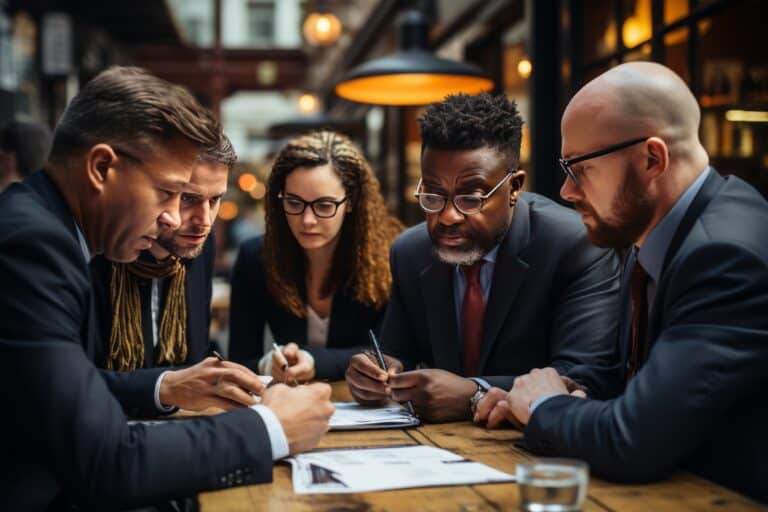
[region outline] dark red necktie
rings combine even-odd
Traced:
[[[630,363],[628,368],[627,377],[627,381],[633,378],[638,371],[644,357],[645,347],[646,328],[648,311],[647,295],[648,275],[636,258],[632,269],[631,278],[632,320]]]
[[[479,278],[481,267],[485,261],[481,260],[472,265],[461,267],[465,277],[466,285],[461,311],[461,331],[463,343],[463,372],[465,376],[475,375],[479,370],[478,366],[480,357],[480,352],[483,334],[483,324],[485,309],[485,303],[482,289]]]

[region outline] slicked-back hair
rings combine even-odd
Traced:
[[[65,161],[99,143],[114,144],[121,143],[140,151],[152,151],[154,147],[180,136],[199,147],[201,155],[211,155],[230,166],[234,163],[235,155],[228,140],[223,136],[220,124],[209,110],[204,107],[184,88],[161,79],[138,67],[114,66],[102,72],[86,84],[69,104],[55,129],[51,154],[51,161]]]
[[[474,95],[460,94],[448,95],[443,101],[429,106],[419,119],[422,143],[422,152],[428,148],[443,150],[471,150],[490,146],[506,156],[510,165],[515,165],[519,163],[523,121],[514,100],[510,101],[505,95],[485,93]]]
[[[346,136],[331,131],[319,131],[290,140],[278,154],[268,180],[265,220],[264,262],[269,292],[282,307],[299,317],[306,316],[305,257],[303,250],[291,232],[279,196],[284,189],[287,176],[298,168],[313,168],[329,164],[342,183],[351,206],[351,212],[345,215],[329,275],[321,290],[323,297],[342,289],[359,303],[380,308],[388,301],[392,281],[389,266],[389,248],[403,228],[402,224],[388,212],[380,192],[379,183],[370,165],[361,152]]]

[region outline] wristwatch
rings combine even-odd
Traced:
[[[473,416],[476,414],[479,402],[483,399],[486,394],[486,390],[479,383],[477,389],[472,396],[469,401],[470,410]]]

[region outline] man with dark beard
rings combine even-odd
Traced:
[[[198,363],[209,354],[210,309],[215,253],[215,239],[210,234],[219,209],[221,197],[226,193],[228,172],[237,159],[229,140],[222,135],[224,142],[215,154],[206,155],[196,163],[192,175],[181,196],[180,211],[181,223],[177,230],[161,232],[155,244],[132,263],[112,262],[100,255],[91,261],[91,273],[100,328],[102,352],[97,360],[100,367],[118,371],[130,371],[138,368]]]
[[[695,98],[684,82],[668,68],[655,63],[628,63],[609,70],[586,85],[569,103],[562,120],[562,167],[567,177],[560,194],[578,208],[592,241],[603,246],[631,246],[622,281],[618,367],[597,369],[584,375],[591,394],[606,401],[571,397],[553,369],[546,368],[518,378],[505,401],[481,403],[480,414],[493,427],[504,417],[525,426],[525,441],[531,450],[544,455],[570,456],[586,460],[597,476],[622,481],[647,481],[662,478],[679,466],[768,503],[768,402],[764,397],[768,374],[768,202],[754,189],[734,176],[724,178],[708,165],[708,155],[699,140],[700,111]]]
[[[619,265],[616,253],[593,247],[576,213],[536,194],[521,192],[525,175],[519,168],[522,121],[515,104],[502,95],[484,94],[476,96],[456,95],[430,107],[420,120],[422,140],[422,178],[415,193],[428,220],[403,233],[391,250],[392,294],[380,335],[390,371],[384,372],[364,354],[354,356],[345,375],[353,396],[362,403],[378,403],[388,398],[403,402],[411,401],[420,417],[434,422],[472,418],[474,406],[492,385],[509,390],[515,377],[542,365],[551,365],[564,375],[576,365],[611,362],[616,331]]]

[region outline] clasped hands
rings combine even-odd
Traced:
[[[345,375],[351,394],[360,403],[368,405],[383,405],[390,399],[401,403],[410,401],[419,417],[424,420],[434,422],[470,419],[470,414],[469,399],[475,392],[478,386],[473,381],[446,371],[437,369],[426,369],[403,372],[403,364],[394,357],[384,356],[388,370],[384,371],[367,354],[358,354],[352,357]]]
[[[473,418],[474,423],[485,423],[487,428],[496,428],[506,421],[518,428],[522,428],[529,423],[531,413],[530,408],[532,403],[543,396],[567,394],[586,399],[585,389],[568,377],[559,375],[555,369],[551,368],[543,369],[534,369],[529,373],[515,378],[512,389],[508,392],[496,387],[492,387],[478,405],[476,413]]]

